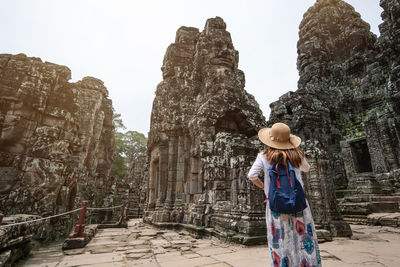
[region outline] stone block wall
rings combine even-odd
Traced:
[[[218,235],[228,237],[243,243],[265,241],[265,209],[263,192],[249,182],[246,176],[257,154],[264,146],[258,141],[257,132],[267,124],[254,98],[244,90],[244,73],[238,69],[238,52],[234,49],[230,35],[223,20],[218,17],[208,20],[202,32],[194,28],[182,27],[178,29],[175,42],[168,47],[162,68],[164,80],[158,85],[153,105],[149,143],[149,173],[147,207],[144,220],[155,223],[163,223],[167,222],[215,229]],[[306,177],[308,190],[311,197],[315,218],[318,224],[335,236],[351,236],[350,228],[343,220],[338,210],[333,185],[333,177],[328,154],[309,136],[302,136],[307,142],[303,144],[307,151],[313,168]],[[270,124],[276,121],[286,122],[293,127],[295,133],[302,134],[299,124],[314,121],[313,129],[308,128],[308,132],[313,133],[323,130],[324,122],[319,123],[321,116],[330,116],[329,110],[310,94],[305,101],[295,94],[290,92],[281,98],[279,102],[272,104],[272,114]],[[297,126],[290,120],[294,112],[307,106],[307,120],[299,121]],[[305,105],[299,106],[292,104],[301,102]],[[320,109],[314,112],[315,103]],[[288,105],[294,106],[292,111]]]
[[[392,201],[391,208],[396,206],[395,198],[374,198],[370,194],[378,194],[384,197],[399,192],[398,180],[399,158],[399,90],[398,76],[399,50],[399,1],[382,0],[381,5],[385,11],[381,14],[384,22],[380,25],[381,34],[378,39],[370,30],[370,26],[364,22],[352,6],[341,0],[318,0],[305,14],[300,25],[298,48],[298,68],[300,77],[297,91],[286,94],[270,105],[272,110],[269,123],[284,121],[306,141],[307,154],[324,174],[313,177],[312,171],[307,177],[307,183],[315,183],[319,185],[308,192],[313,196],[313,211],[317,219],[322,216],[334,221],[340,220],[340,216],[335,208],[336,204],[329,201],[327,206],[320,202],[325,187],[331,192],[336,189],[340,197],[346,196],[345,200],[353,203],[341,203],[341,210],[348,215],[347,208],[362,207]],[[375,208],[371,207],[358,213],[350,212],[358,216],[364,216]],[[334,187],[326,186],[324,181],[333,181]],[[322,224],[325,229],[330,225]]]
[[[114,128],[112,122],[112,104],[108,96],[108,92],[102,81],[91,77],[86,77],[75,83],[70,83],[71,73],[67,67],[47,62],[43,62],[38,58],[28,57],[22,54],[17,55],[1,54],[0,59],[0,209],[6,216],[19,213],[34,214],[45,216],[59,213],[79,207],[81,200],[88,200],[90,206],[102,205],[103,197],[109,194],[113,181],[109,176],[114,150]]]
[[[255,237],[264,235],[264,212],[262,192],[251,185],[247,177],[248,170],[261,147],[255,136],[257,132],[266,122],[254,98],[244,90],[244,73],[238,69],[238,52],[234,49],[230,35],[223,20],[217,17],[208,20],[202,33],[197,28],[183,27],[178,29],[175,42],[169,46],[165,55],[162,68],[164,80],[158,85],[153,105],[148,146],[148,162],[147,207],[144,220],[155,223],[170,222],[205,227],[212,227],[221,233],[233,235],[243,234]]]

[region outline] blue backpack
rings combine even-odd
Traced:
[[[270,174],[270,183],[268,195],[270,208],[274,212],[286,214],[294,214],[298,212],[303,211],[307,206],[304,191],[300,183],[297,179],[293,168],[289,161],[287,161],[287,167],[280,163],[273,164],[269,174]]]

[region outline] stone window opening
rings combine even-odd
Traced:
[[[251,137],[257,134],[257,131],[250,127],[245,116],[238,111],[229,111],[231,112],[227,112],[224,116],[219,119],[218,120],[215,126],[216,132],[216,133],[220,132],[237,133],[242,133],[249,137]]]
[[[373,171],[371,162],[371,158],[369,152],[367,144],[366,139],[362,139],[362,140],[355,141],[350,143],[353,159],[356,173],[360,173],[371,172]]]
[[[287,114],[289,115],[293,115],[293,113],[291,107],[288,105],[286,105]]]

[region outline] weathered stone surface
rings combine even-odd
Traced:
[[[373,213],[369,214],[367,218],[368,220],[368,224],[373,225],[387,226],[396,227],[400,227],[400,212],[392,213],[384,213],[380,212],[382,213]]]
[[[102,205],[103,197],[107,195],[113,182],[108,176],[111,166],[114,147],[114,130],[112,122],[112,104],[103,82],[95,78],[87,77],[75,83],[68,82],[71,77],[70,70],[66,67],[47,62],[43,62],[38,58],[28,57],[22,54],[16,55],[1,54],[0,59],[0,210],[6,215],[20,213],[37,214],[44,216],[60,213],[80,206],[79,201],[88,200],[90,206]],[[60,218],[59,230],[65,230],[70,224],[70,217]],[[51,230],[52,225],[46,230]]]
[[[79,253],[83,255],[62,255],[60,245],[52,246],[35,251],[27,261],[16,266],[128,266],[185,266],[211,266],[215,267],[222,266],[244,267],[249,266],[260,267],[268,265],[270,261],[270,254],[266,245],[248,247],[232,243],[228,243],[214,238],[196,240],[191,248],[184,246],[178,246],[172,249],[172,245],[162,253],[156,253],[162,244],[185,240],[190,242],[193,238],[186,233],[176,234],[175,230],[167,230],[152,237],[149,243],[140,245],[126,246],[122,243],[107,247],[103,246],[92,247],[74,251],[74,254]],[[387,227],[351,225],[354,232],[353,238],[336,238],[331,242],[320,244],[322,262],[323,266],[398,266],[398,253],[400,246],[399,229]],[[148,232],[155,229],[148,225],[143,225],[140,219],[129,220],[129,228],[119,232],[114,229],[105,229],[100,231],[91,242],[98,243],[97,239],[103,240],[116,233],[120,235],[117,239],[134,234],[139,234],[143,231]],[[169,236],[171,240],[166,240],[163,236]]]
[[[339,235],[347,235],[349,228],[342,221],[335,202],[334,186],[341,198],[341,209],[347,218],[352,217],[359,222],[362,218],[366,223],[366,215],[377,210],[394,211],[398,210],[398,199],[389,195],[399,191],[399,129],[400,121],[398,69],[399,65],[399,1],[381,1],[383,22],[380,26],[381,36],[377,38],[353,7],[341,0],[319,0],[307,11],[300,25],[298,48],[298,68],[300,76],[297,91],[287,93],[270,105],[272,110],[269,122],[283,121],[289,124],[293,130],[306,141],[305,145],[312,167],[311,172],[305,176],[307,191],[310,196],[314,218],[321,227]]]
[[[256,237],[265,234],[264,209],[262,192],[250,184],[246,175],[260,147],[256,137],[257,132],[266,122],[254,98],[244,90],[245,81],[244,74],[238,67],[238,52],[234,49],[230,34],[226,29],[225,23],[220,17],[208,19],[203,31],[189,27],[182,27],[177,30],[175,42],[169,46],[165,55],[162,70],[164,79],[157,87],[151,118],[151,125],[148,144],[148,157],[149,171],[147,205],[145,220],[153,223],[165,222],[214,228],[228,237],[238,233]]]
[[[147,160],[146,156],[140,156],[132,161],[132,163],[125,177],[125,181],[128,185],[128,194],[125,198],[128,204],[128,210],[127,214],[128,218],[139,218],[143,216],[146,204],[147,176]]]
[[[33,236],[37,233],[41,225],[40,221],[28,224],[13,225],[13,224],[38,219],[40,219],[40,216],[20,214],[16,215],[10,216],[4,218],[2,226],[0,229],[0,266],[12,266],[15,261],[22,257],[28,255],[32,247],[31,241]]]
[[[68,250],[82,248],[86,246],[95,235],[97,233],[98,225],[92,224],[90,225],[86,225],[85,228],[86,237],[84,237],[66,238],[63,243],[62,248],[64,250]]]

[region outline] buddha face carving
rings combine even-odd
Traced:
[[[210,64],[211,66],[227,68],[233,70],[237,68],[238,58],[238,53],[233,47],[231,38],[230,33],[226,31],[226,24],[221,18],[217,17],[212,19],[207,20],[205,28],[200,39],[200,45],[202,54],[204,57],[204,62]]]
[[[225,37],[227,38],[223,38],[213,39],[211,43],[211,49],[212,53],[210,55],[210,61],[211,65],[225,67],[233,70],[236,66],[237,62],[237,51],[234,49],[229,36],[229,38]]]
[[[197,28],[190,27],[186,27],[182,26],[178,30],[176,34],[175,43],[171,44],[168,48],[164,57],[163,65],[161,69],[163,73],[163,77],[164,79],[175,75],[175,67],[180,66],[184,66],[190,63],[192,59],[196,43],[198,39],[199,31]]]

